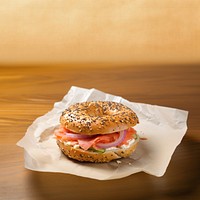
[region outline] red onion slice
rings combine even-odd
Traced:
[[[97,148],[104,149],[112,147],[116,147],[117,146],[121,143],[122,143],[126,136],[127,130],[123,130],[125,131],[120,131],[119,136],[120,137],[116,140],[112,142],[108,143],[98,143],[95,145]]]
[[[65,135],[69,138],[74,139],[78,139],[76,140],[81,139],[87,139],[93,137],[92,135],[85,135],[73,133],[70,133],[66,132]]]

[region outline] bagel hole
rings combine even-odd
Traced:
[[[105,115],[102,109],[98,108],[89,107],[89,109],[87,109],[86,114],[90,116],[91,117],[100,117]]]
[[[103,114],[98,112],[91,111],[91,112],[86,113],[91,117],[99,117],[103,116]]]

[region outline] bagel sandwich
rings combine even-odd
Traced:
[[[130,156],[134,152],[139,141],[139,137],[136,131],[133,127],[139,123],[136,113],[126,106],[120,103],[113,102],[109,101],[92,101],[88,102],[84,102],[75,104],[70,106],[62,112],[60,119],[60,127],[54,132],[57,143],[62,152],[68,157],[82,162],[87,162],[102,163]]]

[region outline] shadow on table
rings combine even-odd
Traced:
[[[125,178],[107,181],[101,181],[70,175],[58,173],[50,173],[34,172],[30,171],[28,182],[38,200],[49,199],[49,200],[60,199],[91,199],[95,200],[120,199],[128,200],[129,199],[175,199],[197,199],[199,194],[198,194],[200,175],[200,163],[199,159],[200,151],[199,143],[186,137],[176,150],[165,175],[159,178],[143,173],[138,173]]]

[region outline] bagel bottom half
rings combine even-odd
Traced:
[[[134,142],[127,145],[122,148],[114,148],[110,150],[106,150],[104,153],[100,152],[86,151],[80,148],[75,148],[71,145],[67,145],[63,142],[59,140],[57,140],[57,143],[62,152],[68,157],[82,162],[87,162],[102,163],[109,162],[116,159],[124,158],[129,156],[134,152],[139,141],[139,138],[138,135]]]

